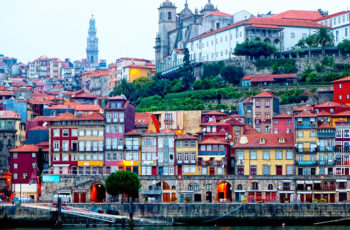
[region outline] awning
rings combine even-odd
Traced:
[[[200,159],[201,157],[203,161],[209,161],[210,159],[210,157],[206,156],[201,156]]]
[[[278,191],[278,193],[285,194],[292,194],[295,192],[293,191]]]
[[[223,156],[216,156],[215,159],[217,161],[221,161],[223,158]]]
[[[70,194],[71,192],[71,190],[59,190],[58,189],[57,194]]]
[[[345,179],[336,179],[336,182],[347,182],[347,180]]]
[[[296,181],[297,184],[304,184],[306,182],[302,181]]]
[[[292,183],[292,180],[282,180],[282,183]]]
[[[306,184],[313,184],[313,181],[305,181]]]
[[[315,183],[321,183],[321,181],[312,181]]]

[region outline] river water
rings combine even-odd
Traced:
[[[174,227],[161,227],[147,226],[145,227],[135,227],[131,229],[136,230],[285,230],[331,230],[349,230],[350,226],[287,226],[283,229],[282,226],[247,226],[225,227],[213,227],[215,226],[203,227],[182,226]],[[62,230],[120,230],[129,230],[129,227],[100,227],[90,228],[82,227],[84,228],[78,227],[66,227]],[[34,230],[38,229],[43,230],[56,230],[58,229],[44,228],[27,228],[24,230]],[[6,229],[9,230],[23,230],[23,228],[15,228],[13,229]]]

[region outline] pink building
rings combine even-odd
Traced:
[[[288,134],[293,133],[294,136],[295,125],[294,120],[292,116],[286,113],[283,113],[273,117],[273,129],[272,129],[274,134]]]

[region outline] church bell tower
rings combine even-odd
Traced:
[[[87,59],[89,63],[93,63],[98,62],[98,39],[96,35],[97,32],[96,31],[95,20],[92,14],[89,24],[88,36],[87,41],[87,47],[86,49]]]

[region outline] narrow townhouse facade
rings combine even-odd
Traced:
[[[135,172],[136,174],[140,174],[140,172],[141,166],[140,168],[141,160],[141,138],[142,132],[137,130],[132,130],[124,134],[125,140],[125,157],[123,162],[124,170],[129,171]]]
[[[117,170],[124,170],[123,160],[125,160],[124,151],[124,134],[130,131],[134,128],[135,124],[135,106],[129,101],[122,97],[114,97],[109,99],[108,105],[105,109],[106,122],[105,129],[105,150],[106,148],[105,157],[105,165],[109,167],[113,172]]]
[[[176,175],[197,175],[199,174],[198,167],[198,138],[194,136],[186,134],[181,134],[183,135],[178,135],[175,140],[176,152],[176,166],[177,170],[176,171]]]

